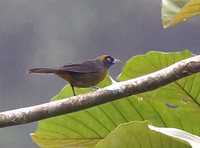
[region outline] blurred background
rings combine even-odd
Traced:
[[[121,59],[123,63],[112,67],[110,73],[114,78],[119,74],[125,61],[134,55],[145,53],[152,50],[169,52],[180,51],[187,48],[197,54],[200,53],[200,32],[199,27],[200,21],[200,17],[195,17],[188,21],[165,30],[162,26],[161,19],[161,0],[141,0],[139,1],[129,0],[58,0],[0,0],[0,94],[0,111],[2,111],[34,105],[47,102],[60,91],[66,83],[58,77],[50,76],[27,75],[27,69],[35,67],[53,67],[94,58],[102,54],[109,54],[117,58]],[[31,140],[29,133],[34,132],[38,123],[34,123],[0,129],[0,148],[23,148],[27,147],[32,148],[38,147]]]

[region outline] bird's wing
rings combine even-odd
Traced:
[[[103,67],[101,63],[99,61],[93,60],[95,61],[88,61],[78,64],[73,64],[65,65],[59,68],[60,71],[74,72],[79,73],[97,73],[101,71]]]

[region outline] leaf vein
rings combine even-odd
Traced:
[[[70,115],[68,115],[70,118],[76,121],[81,124],[94,133],[100,138],[102,138],[100,134],[86,124],[79,120]]]

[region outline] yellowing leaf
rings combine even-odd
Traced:
[[[200,0],[162,0],[162,16],[163,26],[166,28],[170,26],[174,25],[180,22],[185,21],[190,18],[196,15],[200,14]]]

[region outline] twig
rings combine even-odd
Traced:
[[[0,113],[0,127],[4,127],[28,123],[64,114],[78,111],[98,105],[119,99],[132,95],[149,91],[153,90],[182,78],[196,73],[200,71],[200,55],[199,55],[176,63],[168,67],[153,73],[144,76],[129,80],[117,83],[93,92],[77,96],[70,97],[65,99],[51,102],[39,105],[7,111]]]

